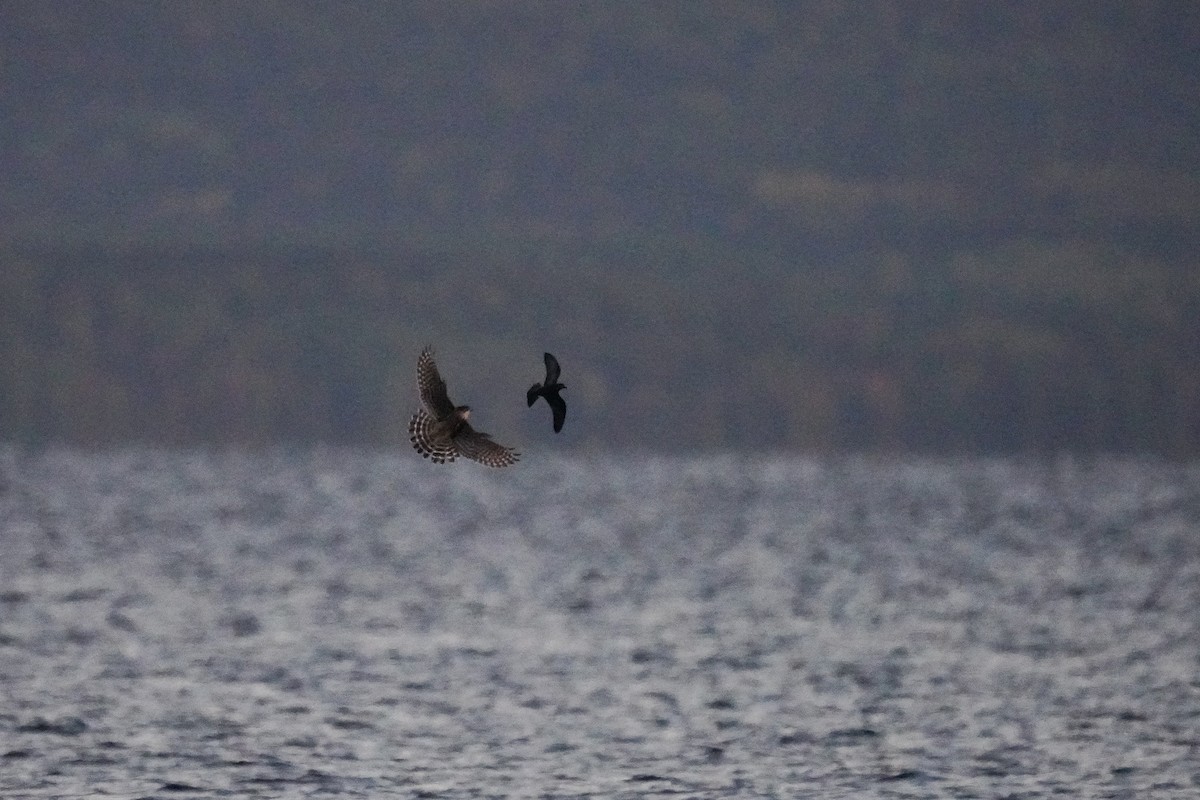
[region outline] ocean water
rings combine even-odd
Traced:
[[[1131,459],[945,460],[720,456],[526,459],[513,469],[428,464],[409,451],[314,448],[263,451],[121,449],[102,451],[0,448],[0,798],[38,797],[801,798],[1198,797],[1200,789],[1200,466]]]

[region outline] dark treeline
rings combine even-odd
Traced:
[[[554,447],[691,449],[716,447],[1018,452],[1062,449],[1200,455],[1200,60],[1200,5],[1193,3],[935,3],[894,0],[667,2],[50,3],[15,0],[2,8],[0,117],[0,438],[39,441],[402,442],[414,397],[413,362],[422,344],[438,347],[454,399],[471,404],[484,431],[539,447],[549,421],[522,401],[547,349],[561,359],[571,413]]]
[[[875,252],[823,272],[762,254],[731,269],[718,245],[675,254],[691,267],[656,262],[649,247],[554,253],[496,241],[484,248],[428,244],[397,254],[334,251],[6,253],[0,278],[0,423],[7,439],[72,441],[255,442],[302,440],[393,443],[400,441],[414,400],[413,363],[420,346],[431,340],[442,354],[453,396],[472,403],[495,430],[537,437],[549,421],[523,408],[523,389],[539,376],[541,348],[559,351],[573,414],[561,446],[686,449],[722,447],[1012,452],[1061,450],[1200,453],[1200,276],[1148,258],[1086,245],[1016,245],[921,265],[921,281],[909,255]],[[573,265],[571,280],[549,280],[563,260]]]

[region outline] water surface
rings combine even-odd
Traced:
[[[511,470],[430,465],[409,452],[319,448],[269,451],[8,449],[0,456],[0,797],[776,797],[1196,797],[1200,784],[1200,468],[1136,460],[938,460],[744,457],[527,459]]]

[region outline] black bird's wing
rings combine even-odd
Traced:
[[[566,406],[565,402],[557,390],[546,394],[545,397],[552,410],[553,422],[553,430],[557,433],[561,431],[565,420],[566,412]]]
[[[546,378],[544,382],[544,386],[552,386],[558,382],[561,370],[559,364],[554,356],[548,352],[544,354],[544,360],[546,368]]]

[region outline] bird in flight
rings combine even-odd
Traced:
[[[544,359],[546,370],[546,375],[543,383],[535,383],[527,392],[527,404],[531,408],[538,397],[543,397],[552,410],[553,424],[553,429],[556,433],[560,432],[563,426],[566,414],[566,405],[559,391],[567,387],[563,384],[559,383],[560,367],[555,357],[549,353],[544,353]]]
[[[518,462],[519,452],[495,442],[488,434],[476,430],[467,422],[471,409],[467,406],[456,406],[448,397],[445,383],[439,373],[431,348],[426,346],[417,361],[417,380],[421,406],[409,421],[410,439],[414,447],[422,456],[440,464],[454,461],[461,456],[492,467],[505,467]]]

